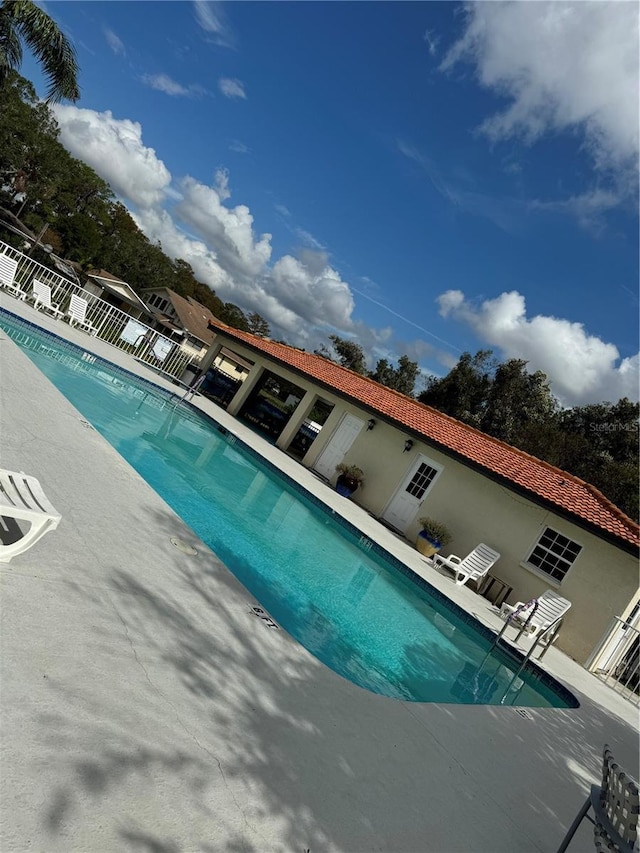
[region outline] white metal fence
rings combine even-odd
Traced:
[[[63,314],[61,322],[68,320],[66,313],[72,294],[78,295],[88,302],[86,318],[90,332],[118,349],[126,351],[155,369],[179,379],[187,366],[197,361],[192,352],[182,346],[182,342],[171,339],[93,294],[56,272],[46,267],[0,240],[0,251],[17,261],[18,265],[13,285],[18,286],[27,300],[32,298],[31,281],[36,278],[51,288],[51,298]],[[14,295],[14,291],[6,291]]]
[[[614,690],[640,707],[640,629],[619,617],[614,617],[597,648],[587,663],[587,668]]]

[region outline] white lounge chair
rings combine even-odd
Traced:
[[[5,253],[0,253],[0,285],[9,291],[15,296],[21,300],[25,300],[27,294],[15,281],[15,277],[18,265],[17,261],[10,257]]]
[[[465,585],[470,579],[478,585],[491,568],[500,557],[500,553],[483,543],[477,546],[463,559],[453,555],[446,557],[436,554],[433,558],[433,566],[447,569],[455,574],[457,585]]]
[[[63,317],[63,313],[59,308],[57,303],[52,302],[51,295],[51,287],[35,278],[32,281],[32,296],[35,309],[42,309],[52,314],[57,318]]]
[[[8,562],[15,556],[24,552],[34,544],[45,534],[58,526],[61,516],[47,499],[37,479],[26,474],[0,469],[0,562]],[[25,532],[26,522],[31,526]]]
[[[93,335],[97,335],[97,329],[86,319],[86,315],[88,307],[88,301],[76,294],[72,294],[70,298],[70,303],[66,313],[69,319],[69,324],[72,326],[78,325]]]
[[[502,604],[500,616],[506,620],[511,617],[510,621],[515,627],[525,630],[530,637],[534,637],[542,631],[549,629],[552,625],[556,625],[553,635],[559,629],[562,619],[571,606],[571,602],[561,596],[553,590],[549,589],[536,599],[526,603],[519,602],[514,605]]]

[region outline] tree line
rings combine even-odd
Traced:
[[[463,353],[458,362],[444,377],[428,376],[423,389],[416,396],[417,400],[566,471],[592,484],[633,519],[639,519],[638,482],[639,459],[638,430],[640,406],[625,397],[614,403],[608,402],[563,408],[550,390],[548,378],[542,371],[528,372],[526,360],[515,359],[499,362],[490,350],[480,350],[474,355]],[[324,345],[315,352],[411,397],[419,374],[418,365],[403,354],[395,366],[382,358],[372,372],[367,369],[364,352],[356,342],[330,335],[331,349]]]

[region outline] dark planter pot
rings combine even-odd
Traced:
[[[358,482],[349,477],[347,477],[342,474],[338,476],[336,483],[336,491],[343,496],[348,497],[356,491],[358,487]]]

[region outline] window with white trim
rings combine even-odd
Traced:
[[[543,572],[555,580],[561,582],[575,561],[583,547],[551,528],[546,528],[531,552],[526,561],[530,565]]]

